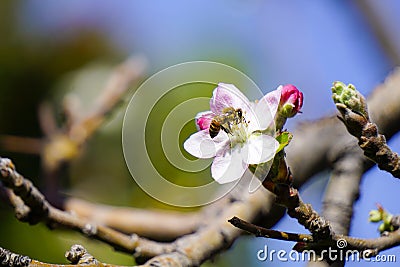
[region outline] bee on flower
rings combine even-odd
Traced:
[[[299,111],[302,105],[302,94],[292,85],[279,86],[276,90],[269,93],[256,102],[250,102],[246,96],[232,84],[219,83],[210,101],[210,111],[200,113],[195,117],[196,126],[199,131],[191,135],[184,143],[184,149],[194,156],[200,158],[214,158],[211,168],[212,177],[219,183],[228,183],[241,178],[250,164],[259,164],[272,160],[279,146],[274,136],[276,130],[275,123],[276,117],[292,117]]]

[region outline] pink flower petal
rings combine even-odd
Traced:
[[[213,112],[209,111],[203,111],[205,112],[201,112],[196,115],[195,120],[196,127],[198,131],[206,129],[208,129],[210,125],[212,120],[215,115]]]
[[[230,149],[229,143],[225,148],[220,151],[216,156],[211,167],[212,176],[218,183],[223,184],[231,182],[241,178],[248,167],[248,165],[243,162],[241,153],[240,149]]]
[[[236,109],[241,108],[245,112],[250,109],[250,103],[247,97],[238,89],[234,85],[230,84],[219,83],[217,88],[213,91],[213,95],[210,101],[210,110],[216,114],[220,114],[223,113],[223,109],[228,107],[232,107]]]
[[[189,153],[194,156],[198,158],[211,158],[216,156],[219,150],[221,150],[229,141],[229,137],[225,134],[220,134],[212,140],[210,136],[208,129],[193,133],[184,143],[184,149]]]
[[[282,86],[279,86],[277,89],[266,94],[258,103],[256,108],[258,108],[258,106],[263,106],[267,105],[269,107],[272,117],[275,117],[276,112],[277,112],[281,97]]]
[[[248,164],[257,164],[267,162],[275,157],[275,153],[279,146],[279,142],[274,138],[268,135],[260,134],[252,134],[249,138],[247,142],[244,146],[242,150],[242,156],[244,161]]]

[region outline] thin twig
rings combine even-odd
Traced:
[[[4,189],[7,195],[9,201],[12,206],[13,206],[15,215],[18,220],[25,222],[25,221],[29,221],[29,219],[27,215],[30,213],[31,209],[27,206],[26,206],[24,202],[19,196],[15,195],[13,191],[11,189],[7,188]]]
[[[316,240],[311,236],[307,235],[281,232],[275,231],[254,225],[236,217],[233,217],[230,221],[234,226],[247,231],[255,235],[255,236],[283,240],[300,242],[307,244],[302,246],[302,249],[306,249],[318,247],[336,247],[338,241],[343,241],[341,249],[348,250],[356,250],[362,253],[362,257],[370,257],[375,256],[380,252],[391,248],[400,245],[400,230],[388,233],[387,235],[376,238],[368,239],[352,237],[344,235],[333,235],[332,239]],[[285,233],[290,236],[285,237]],[[304,236],[304,240],[300,239]]]
[[[234,226],[238,228],[253,234],[258,237],[272,238],[273,239],[288,241],[303,242],[309,243],[314,241],[312,236],[308,234],[289,233],[289,232],[278,231],[261,227],[247,222],[235,216],[228,221]]]

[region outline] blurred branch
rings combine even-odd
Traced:
[[[40,116],[43,131],[48,135],[48,142],[43,151],[43,157],[45,165],[50,171],[55,170],[64,162],[68,162],[79,155],[79,150],[94,133],[104,122],[109,115],[121,101],[133,82],[137,82],[144,74],[146,67],[146,63],[142,57],[131,57],[116,67],[112,73],[104,88],[89,111],[84,115],[79,114],[79,110],[76,103],[77,99],[73,100],[71,96],[67,96],[64,103],[64,110],[66,111],[67,121],[66,129],[55,131],[51,129],[47,126],[52,119],[50,115],[51,111],[45,106],[41,109]]]
[[[258,190],[252,194],[248,194],[245,189],[240,187],[242,193],[242,197],[235,200],[227,205],[222,205],[220,211],[215,214],[215,217],[207,217],[203,219],[207,224],[203,227],[199,228],[195,233],[181,237],[172,243],[175,247],[173,252],[155,257],[148,261],[144,266],[169,266],[173,267],[184,266],[198,266],[205,261],[211,258],[218,253],[230,247],[233,242],[240,236],[241,232],[236,228],[232,226],[226,221],[236,215],[246,220],[251,221],[263,210],[267,209],[266,214],[270,209],[274,199],[273,195],[268,193],[264,190]]]
[[[302,234],[283,232],[265,228],[246,222],[235,216],[228,221],[234,226],[238,228],[253,234],[257,237],[261,237],[270,238],[274,239],[287,241],[304,242],[309,243],[314,241],[312,236],[307,234]]]
[[[38,118],[41,130],[46,137],[49,137],[55,134],[59,131],[55,117],[55,113],[50,103],[46,101],[45,101],[39,105],[38,114]]]
[[[359,193],[359,186],[363,173],[363,159],[360,151],[346,151],[344,155],[335,162],[333,166],[333,170],[326,189],[323,202],[323,210],[322,215],[330,222],[335,233],[344,235],[348,234],[353,213],[353,204],[358,199]]]
[[[146,68],[146,64],[143,58],[139,57],[131,57],[115,68],[102,92],[95,101],[95,103],[89,112],[79,120],[72,119],[72,124],[68,130],[68,134],[71,139],[79,145],[81,145],[100,127],[110,113],[122,99],[125,93],[129,90],[129,86],[133,81],[137,81],[143,75]],[[75,115],[77,119],[80,115]]]
[[[362,163],[364,159],[362,153],[358,150],[346,150],[334,163],[332,173],[325,191],[323,203],[322,216],[329,221],[334,232],[337,234],[347,235],[349,232],[351,221],[353,214],[353,206],[359,195],[359,186],[364,171]],[[333,263],[329,264],[327,262],[315,259],[315,261],[310,261],[307,267],[337,266],[344,266],[344,261],[337,260]]]
[[[41,153],[43,146],[43,142],[41,139],[28,137],[24,137],[8,135],[0,135],[0,146],[3,150],[11,152],[23,153],[28,154],[35,154],[37,155]]]
[[[19,196],[15,195],[13,191],[11,189],[7,188],[5,188],[5,191],[8,197],[8,199],[10,203],[14,209],[14,212],[17,219],[21,221],[26,221],[25,217],[26,219],[27,214],[29,214],[31,210],[28,206],[26,206],[24,202]]]
[[[201,218],[201,212],[189,212],[187,213],[161,210],[156,210],[152,211],[141,209],[126,207],[119,207],[97,204],[74,198],[70,198],[65,201],[64,208],[68,211],[78,216],[89,220],[112,228],[127,233],[135,233],[141,236],[149,237],[160,240],[171,240],[183,235],[194,232],[202,223]]]
[[[392,65],[396,66],[400,64],[400,56],[396,48],[395,43],[391,35],[385,27],[376,11],[374,7],[377,3],[372,1],[366,0],[356,0],[355,2],[364,16],[368,25],[372,29],[372,33],[376,36],[376,40],[379,42],[387,56],[388,60],[391,61]]]

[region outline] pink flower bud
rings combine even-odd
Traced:
[[[281,115],[287,118],[289,118],[295,116],[300,110],[303,104],[303,93],[298,90],[294,85],[288,84],[282,87],[280,103],[280,111]]]

